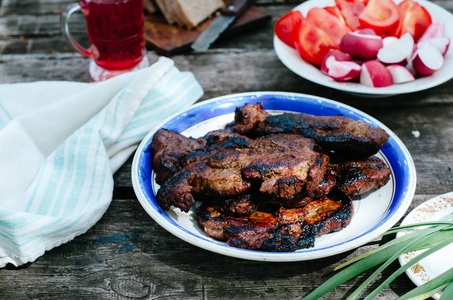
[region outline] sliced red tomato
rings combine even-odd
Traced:
[[[400,14],[397,5],[391,0],[369,0],[368,3],[363,11],[359,16],[359,21],[362,28],[370,28],[374,29],[377,33],[381,33],[386,32],[390,30],[398,24],[400,18]]]
[[[398,5],[399,10],[400,14],[400,20],[398,25],[395,31],[395,36],[399,37],[408,32],[412,35],[415,41],[419,39],[425,31],[432,23],[432,19],[428,11],[422,6],[418,3],[411,0],[405,0]]]
[[[360,27],[360,23],[358,19],[359,16],[365,8],[365,4],[362,1],[358,0],[335,0],[335,2],[341,13],[342,14],[346,24],[350,29],[354,31],[358,29]]]
[[[314,7],[308,11],[307,15],[305,20],[309,23],[313,24],[315,26],[326,33],[334,44],[339,45],[343,36],[347,33],[351,31],[348,27],[337,18],[326,10],[318,7]]]
[[[274,31],[278,38],[283,42],[289,46],[295,48],[294,41],[292,36],[294,29],[300,25],[303,19],[303,16],[301,12],[297,10],[288,13],[282,16],[275,24]]]
[[[309,62],[316,65],[320,65],[325,54],[331,49],[338,49],[338,45],[334,43],[326,32],[306,20],[304,20],[296,30],[294,35],[294,39],[296,48],[302,57]]]
[[[324,9],[336,17],[344,24],[346,24],[346,22],[342,14],[341,13],[340,9],[336,6],[327,6],[329,7],[324,7]]]

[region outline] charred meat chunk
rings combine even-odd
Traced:
[[[361,121],[357,121],[343,116],[316,116],[300,113],[287,113],[276,115],[269,115],[265,118],[266,112],[259,113],[264,107],[260,104],[247,104],[241,110],[236,110],[235,119],[235,131],[250,136],[259,136],[278,133],[287,133],[298,134],[313,139],[316,144],[330,154],[337,156],[359,157],[364,158],[375,154],[388,141],[388,135],[383,129],[371,126]],[[253,111],[253,114],[248,112]]]
[[[207,196],[231,197],[240,195],[251,187],[250,183],[243,180],[241,170],[232,168],[218,169],[211,168],[206,161],[201,161],[187,166],[177,173],[163,184],[156,195],[156,199],[159,205],[164,209],[169,209],[172,205],[179,208],[183,211],[187,212],[196,202],[195,196],[199,194]]]
[[[391,172],[387,165],[379,158],[375,156],[372,156],[363,161],[350,161],[336,165],[337,178],[338,182],[337,188],[351,199],[356,196],[372,190],[378,189],[385,185],[390,179]]]
[[[162,184],[177,172],[182,169],[181,162],[185,155],[199,149],[204,148],[206,144],[206,140],[202,138],[196,139],[184,136],[174,131],[166,129],[159,129],[154,135],[151,143],[153,168],[156,173],[156,181],[158,184]]]
[[[309,150],[314,145],[312,141],[299,136],[289,135],[271,136],[260,138],[257,143],[251,143],[247,148],[232,148],[217,152],[205,160],[188,165],[163,184],[157,195],[157,201],[165,210],[172,205],[186,212],[195,202],[194,194],[202,194],[208,196],[230,197],[239,195],[250,188],[254,184],[258,186],[261,193],[268,196],[283,199],[291,199],[302,194],[313,197],[324,177],[328,162],[328,156]],[[285,142],[284,137],[297,142],[293,145]]]
[[[301,248],[313,247],[315,237],[344,228],[349,224],[353,214],[352,202],[348,199],[338,200],[327,196],[312,202],[303,208],[291,209],[280,208],[273,213],[260,211],[256,211],[245,217],[233,217],[222,213],[208,203],[203,204],[197,209],[198,221],[208,235],[218,239],[226,241],[229,245],[240,248],[255,250],[288,252]]]
[[[261,102],[256,104],[246,104],[241,107],[237,107],[235,111],[234,131],[240,134],[245,135],[251,135],[256,129],[270,114],[263,110],[264,106]]]

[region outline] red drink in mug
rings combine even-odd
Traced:
[[[61,18],[61,27],[66,39],[74,48],[85,56],[91,57],[97,66],[108,71],[114,71],[129,70],[133,68],[143,61],[146,52],[144,36],[144,0],[82,0],[78,3],[70,4],[63,10]],[[77,11],[81,11],[85,17],[87,32],[91,45],[86,49],[76,42],[69,32],[68,23],[70,15]]]

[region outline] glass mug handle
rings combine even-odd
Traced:
[[[87,49],[82,46],[74,39],[69,30],[69,26],[68,22],[71,15],[76,12],[81,11],[81,7],[78,3],[74,3],[66,6],[62,12],[60,18],[60,28],[66,40],[75,50],[79,52],[83,55],[87,57],[89,57],[93,56],[93,52],[91,50]]]

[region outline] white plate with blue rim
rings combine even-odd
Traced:
[[[395,95],[415,92],[425,90],[439,85],[453,78],[453,47],[450,47],[444,57],[444,64],[441,69],[430,76],[419,78],[411,82],[378,88],[366,86],[356,82],[338,82],[323,73],[316,67],[303,59],[297,51],[283,43],[278,37],[274,35],[273,44],[277,56],[284,65],[290,70],[301,77],[318,84],[349,93],[356,94],[368,97],[386,97]],[[453,15],[449,12],[441,7],[429,1],[423,0],[414,0],[426,8],[430,14],[433,21],[440,19],[445,23],[445,34],[453,42]],[[306,1],[294,8],[293,10],[300,10],[304,17],[312,7],[318,7],[335,6],[335,0],[312,0]],[[403,0],[395,0],[395,3],[399,4]]]
[[[158,224],[177,237],[191,244],[216,253],[242,259],[261,261],[281,262],[311,260],[334,255],[356,248],[378,237],[391,227],[402,217],[409,206],[415,193],[416,179],[415,166],[408,150],[397,136],[383,124],[369,115],[347,105],[331,100],[310,95],[281,92],[252,92],[223,96],[199,103],[176,115],[171,117],[149,132],[140,144],[134,156],[131,172],[133,187],[139,201],[145,210]],[[316,239],[314,248],[300,249],[293,252],[270,252],[235,248],[222,241],[218,241],[208,236],[199,225],[196,219],[194,209],[185,214],[175,207],[165,211],[157,204],[155,196],[159,187],[156,183],[151,161],[151,151],[150,147],[153,135],[160,128],[166,128],[193,137],[200,137],[212,130],[223,128],[227,124],[233,121],[235,109],[249,103],[264,103],[264,109],[272,113],[288,112],[327,116],[343,116],[362,121],[373,126],[383,128],[389,135],[389,139],[376,156],[384,160],[391,170],[391,180],[379,190],[359,196],[353,201],[354,213],[350,224],[341,231],[327,234]]]

